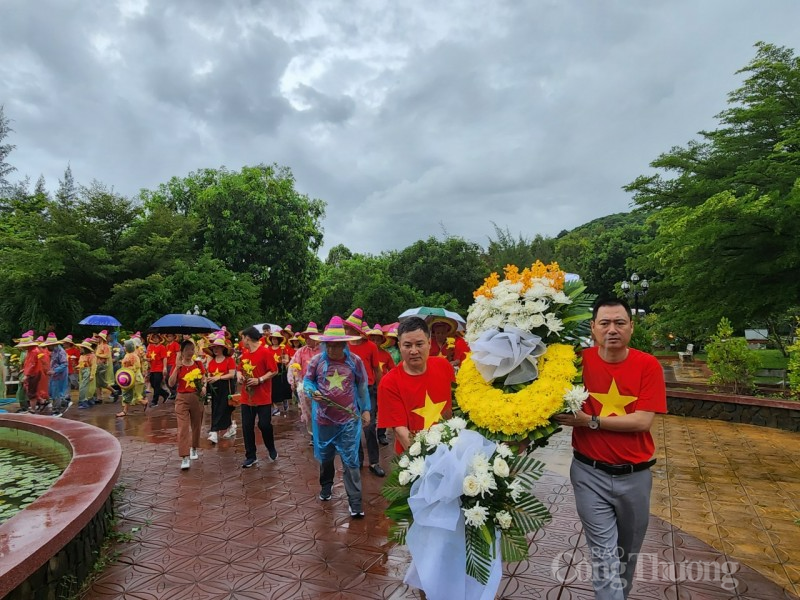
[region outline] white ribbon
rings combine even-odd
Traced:
[[[491,329],[482,333],[476,341],[471,344],[471,358],[478,371],[487,382],[491,382],[498,378],[505,376],[504,386],[529,382],[535,380],[538,376],[538,357],[545,353],[546,347],[541,338],[527,331],[512,327],[506,327],[502,332],[496,329]]]
[[[429,600],[490,600],[495,597],[502,575],[499,541],[495,543],[495,558],[492,563],[490,578],[486,586],[466,574],[466,552],[465,521],[459,497],[463,494],[463,482],[474,454],[481,452],[488,457],[494,452],[495,444],[476,432],[462,430],[454,446],[439,445],[434,453],[425,458],[425,474],[412,485],[409,503],[414,519],[405,539],[413,559],[403,582],[423,590]]]

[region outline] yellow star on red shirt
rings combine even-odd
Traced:
[[[422,417],[424,421],[423,429],[427,429],[439,421],[446,404],[446,400],[438,403],[434,403],[426,391],[425,406],[412,410],[412,412]]]
[[[326,379],[330,385],[330,389],[335,389],[337,388],[344,391],[343,382],[347,377],[338,373],[338,369],[335,369],[333,374],[326,377]]]
[[[156,356],[156,354],[155,352],[151,352],[149,356],[150,361],[151,360],[155,360]]]
[[[602,417],[615,415],[619,416],[627,414],[624,407],[637,400],[638,396],[629,396],[621,395],[619,391],[615,380],[613,378],[607,393],[601,393],[590,391],[591,396],[595,398],[602,406],[601,413],[597,416]]]

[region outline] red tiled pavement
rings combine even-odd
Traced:
[[[261,447],[258,467],[242,471],[243,447],[240,435],[213,448],[203,435],[201,455],[189,471],[180,472],[175,441],[176,427],[171,403],[141,415],[141,408],[125,419],[115,419],[116,405],[103,405],[87,411],[72,410],[67,416],[92,423],[115,434],[123,445],[123,465],[120,481],[125,487],[117,507],[121,531],[134,531],[134,541],[118,545],[119,559],[100,573],[85,599],[191,600],[218,599],[387,599],[420,598],[419,593],[401,582],[410,559],[406,549],[387,542],[388,520],[382,515],[385,503],[380,494],[382,480],[362,470],[366,519],[351,520],[339,473],[332,502],[319,501],[318,467],[295,412],[286,417],[274,417],[279,460],[271,463]],[[652,518],[631,600],[655,599],[796,598],[789,591],[656,516]],[[592,599],[585,548],[568,479],[548,471],[539,483],[537,493],[553,512],[553,522],[531,537],[529,561],[506,565],[498,599]],[[388,466],[392,446],[382,449],[382,463]],[[735,572],[727,576],[724,567],[732,565]]]

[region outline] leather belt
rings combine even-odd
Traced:
[[[615,476],[630,474],[648,469],[656,463],[656,459],[640,463],[614,465],[599,461],[594,460],[574,450],[574,458],[580,462]]]

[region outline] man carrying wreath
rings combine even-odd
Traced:
[[[411,434],[423,429],[427,429],[441,419],[450,417],[452,410],[452,384],[455,380],[454,368],[446,358],[438,356],[429,356],[431,345],[430,331],[425,321],[418,317],[408,317],[399,324],[397,333],[402,362],[381,379],[378,389],[378,427],[394,428],[396,452],[400,453],[408,449],[411,443]]]

